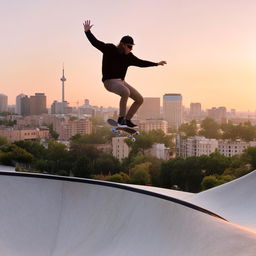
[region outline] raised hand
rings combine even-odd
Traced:
[[[85,32],[89,31],[92,27],[94,25],[91,25],[91,21],[90,20],[86,20],[83,24],[84,28],[84,32]]]
[[[159,64],[157,65],[162,65],[162,66],[168,63],[165,61],[161,61],[157,63]]]

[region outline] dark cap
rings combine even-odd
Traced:
[[[127,35],[127,36],[122,37],[121,41],[120,42],[127,44],[135,45],[134,44],[134,42],[132,37]]]

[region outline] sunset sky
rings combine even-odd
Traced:
[[[60,0],[1,0],[0,10],[1,48],[0,79],[0,93],[8,95],[8,104],[15,104],[15,97],[21,93],[32,95],[37,92],[42,92],[46,94],[48,107],[55,100],[61,101],[61,84],[60,80],[63,61],[65,66],[66,84],[66,100],[74,107],[78,100],[80,106],[87,97],[92,105],[118,107],[119,97],[106,91],[101,81],[101,62],[102,54],[89,43],[83,32],[83,21],[89,18],[94,25],[92,31],[97,38],[105,42],[117,44],[123,35],[132,35],[136,44],[132,52],[139,58],[157,62],[165,59],[169,65],[142,69],[135,67],[129,68],[126,80],[146,97],[161,97],[166,93],[181,93],[183,97],[183,104],[188,107],[191,102],[200,102],[203,108],[225,106],[229,109],[233,108],[244,111],[256,111],[256,0],[250,0],[101,0]]]

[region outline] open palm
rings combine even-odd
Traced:
[[[89,31],[92,27],[94,25],[91,25],[91,21],[89,20],[87,20],[83,23],[84,29],[85,32]]]

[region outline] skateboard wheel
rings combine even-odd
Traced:
[[[114,134],[120,134],[120,132],[115,128],[113,128],[111,129]]]
[[[137,140],[133,137],[131,138],[132,142],[135,142]]]

